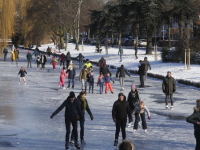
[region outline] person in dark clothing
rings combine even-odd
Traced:
[[[71,91],[68,97],[62,104],[50,117],[52,120],[55,115],[57,115],[65,106],[65,118],[66,134],[66,146],[65,144],[66,149],[69,149],[69,142],[70,128],[70,124],[72,124],[74,132],[75,142],[75,147],[78,149],[80,149],[80,147],[78,143],[77,126],[77,115],[79,115],[82,120],[83,118],[83,114],[81,110],[79,100],[75,98],[75,95],[73,91]]]
[[[108,72],[110,75],[111,77],[112,75],[110,71],[106,65],[105,62],[102,68],[101,67],[100,74],[102,72],[105,78]]]
[[[79,69],[83,68],[82,67],[83,62],[83,58],[85,58],[80,52],[79,55],[75,58],[77,59],[78,57],[79,63]]]
[[[171,76],[171,72],[169,71],[168,70],[167,75],[163,80],[162,86],[163,92],[163,94],[164,92],[166,96],[165,101],[166,105],[166,109],[168,109],[168,99],[170,95],[171,103],[171,109],[173,109],[173,94],[176,90],[176,86],[175,79]]]
[[[30,51],[28,51],[27,57],[28,63],[27,67],[29,68],[29,64],[31,69],[32,68],[31,64],[32,56],[30,53]]]
[[[195,109],[194,110],[193,114],[188,117],[187,117],[186,121],[190,123],[194,124],[194,135],[196,139],[196,146],[195,150],[200,150],[200,99],[199,99],[195,102],[197,102],[197,106],[193,108]]]
[[[74,77],[76,76],[76,72],[73,64],[71,60],[70,63],[70,64],[67,71],[65,72],[68,73],[68,88],[70,88],[70,83],[72,80],[72,88],[74,88]]]
[[[118,77],[118,73],[119,75],[119,80],[121,88],[120,92],[121,91],[124,90],[124,84],[125,72],[130,78],[130,75],[124,67],[124,65],[121,65],[120,69],[119,67],[117,72],[116,75],[117,79]]]
[[[70,52],[67,52],[66,59],[66,68],[70,67],[69,66],[70,60],[71,62],[71,57]]]
[[[138,44],[136,43],[134,44],[135,54],[135,58],[138,59],[137,52],[138,52],[137,48],[138,50]]]
[[[14,50],[15,56],[15,60],[17,68],[18,66],[19,56],[19,52],[18,48],[15,48]]]
[[[145,57],[144,58],[145,66],[144,77],[144,81],[148,80],[147,79],[147,75],[148,67],[151,71],[151,66],[148,60],[147,59],[149,58]]]
[[[120,130],[121,128],[122,133],[122,137],[124,141],[126,138],[126,131],[125,131],[127,120],[127,114],[129,118],[129,123],[132,122],[132,118],[130,110],[129,104],[126,100],[126,98],[123,93],[119,93],[118,96],[118,100],[114,102],[112,110],[112,116],[114,123],[115,121],[116,126],[116,130],[115,137],[114,146],[117,146],[118,144],[118,139]]]
[[[120,142],[119,149],[120,150],[134,150],[134,145],[130,142],[132,141],[125,140],[124,141],[123,140],[121,144]]]
[[[41,69],[44,70],[45,70],[45,65],[47,61],[45,54],[43,53],[41,56],[41,60],[40,58],[41,62],[41,66],[42,65]]]
[[[6,61],[7,57],[8,50],[6,49],[8,48],[4,48],[3,52],[4,56],[4,61]]]
[[[100,59],[98,64],[96,65],[99,66],[99,70],[102,70],[101,69],[104,65],[105,63],[106,65],[106,61],[102,55],[101,59]],[[100,72],[101,72],[102,71],[100,71]]]
[[[89,94],[91,89],[92,89],[92,93],[93,93],[94,85],[94,75],[93,68],[91,65],[89,73],[88,77],[89,76],[88,80],[89,84]]]
[[[140,86],[138,87],[144,87],[144,77],[145,65],[143,61],[141,60],[139,61],[140,65],[138,65],[139,70],[138,73],[140,77]]]
[[[51,53],[51,48],[49,47],[48,46],[47,51],[48,57],[50,57]]]
[[[60,58],[60,68],[61,68],[62,64],[64,68],[65,58],[66,57],[64,53],[61,54],[59,60]]]
[[[84,91],[81,91],[78,97],[77,98],[79,101],[80,106],[82,111],[83,117],[83,118],[79,120],[80,122],[80,136],[81,144],[85,144],[84,137],[84,127],[85,117],[84,119],[85,113],[85,109],[90,116],[91,120],[92,120],[94,119],[89,107],[87,99],[85,98],[86,94]],[[74,130],[72,130],[71,135],[71,142],[69,143],[74,143]]]
[[[20,77],[18,85],[19,84],[20,84],[22,78],[24,81],[25,86],[26,85],[25,72],[27,75],[27,73],[23,66],[22,66],[18,74],[19,75],[20,73]]]
[[[39,55],[36,60],[37,65],[37,69],[40,68],[41,61]]]

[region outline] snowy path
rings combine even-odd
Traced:
[[[33,150],[64,150],[65,129],[64,120],[64,110],[62,111],[52,120],[49,117],[55,110],[66,98],[71,90],[72,89],[58,89],[59,76],[60,70],[57,64],[57,68],[54,72],[50,63],[49,57],[45,71],[36,70],[36,64],[33,63],[33,68],[27,70],[28,74],[26,87],[23,85],[23,81],[19,86],[17,75],[20,67],[10,67],[10,59],[6,62],[1,61],[0,70],[0,86],[1,90],[0,105],[0,149],[5,150],[20,150],[24,149]],[[176,94],[174,94],[175,106],[173,111],[165,110],[164,97],[161,88],[162,81],[148,78],[146,85],[150,87],[143,89],[139,89],[140,95],[142,99],[150,110],[152,119],[151,121],[147,120],[148,132],[146,135],[141,128],[135,133],[132,133],[132,128],[127,128],[127,139],[131,140],[135,146],[137,150],[192,150],[195,146],[195,140],[193,134],[193,126],[185,122],[185,117],[191,114],[195,105],[195,100],[199,98],[200,94],[199,90],[194,88],[178,85]],[[112,120],[111,113],[113,103],[117,98],[120,89],[118,80],[114,76],[115,84],[113,84],[114,94],[109,93],[100,95],[99,92],[99,88],[95,85],[94,94],[89,94],[85,97],[88,99],[89,105],[94,117],[94,121],[90,121],[90,116],[86,113],[85,132],[85,138],[86,144],[84,148],[86,150],[114,150],[113,146],[115,130],[115,126]],[[139,77],[132,74],[132,78],[125,78],[125,89],[124,94],[127,95],[130,90],[131,83],[135,83],[138,88],[139,82]],[[78,77],[80,70],[77,70],[77,75],[75,81],[75,87],[74,91],[77,96],[81,88],[81,82],[78,81]],[[26,58],[25,60],[26,51],[20,50],[20,62],[19,66],[26,66]],[[97,79],[98,69],[94,66],[95,74],[95,82]],[[78,67],[77,62],[74,62],[77,69]],[[112,70],[113,76],[116,70]],[[121,132],[119,141],[121,142]],[[75,150],[75,148],[70,149]]]

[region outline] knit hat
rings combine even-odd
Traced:
[[[88,59],[86,59],[86,62],[90,60]]]
[[[70,98],[75,98],[75,94],[72,90],[69,95]]]
[[[132,84],[131,86],[131,90],[136,89],[136,88],[135,84]]]
[[[27,52],[30,53],[30,51]]]
[[[54,56],[53,59],[55,58]]]
[[[85,68],[87,68],[86,64],[84,67]]]
[[[197,108],[200,108],[200,99],[196,100],[197,104]]]

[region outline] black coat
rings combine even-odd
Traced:
[[[145,64],[143,62],[139,67],[138,74],[140,75],[144,75],[145,73],[144,74],[145,68]]]
[[[79,61],[83,61],[83,58],[85,58],[81,53],[75,58],[79,58]]]
[[[85,114],[85,111],[83,111],[83,102],[81,101],[79,95],[77,98],[79,101],[80,107],[84,117]],[[86,110],[91,117],[92,115],[92,114],[88,104],[88,102],[85,98],[86,104],[87,102]]]
[[[110,71],[107,66],[103,66],[100,70],[100,72],[102,72],[104,76],[108,73],[109,73],[111,77],[112,75]]]
[[[190,123],[194,124],[194,128],[196,132],[200,132],[200,125],[197,124],[197,121],[200,122],[200,109],[195,107],[194,109],[194,113],[188,117],[187,117],[186,121]]]
[[[68,73],[68,77],[69,79],[73,79],[76,74],[76,72],[74,68],[71,70],[69,69],[65,72]]]
[[[125,68],[121,66],[122,67],[118,68],[118,70],[116,74],[117,78],[119,73],[119,77],[125,77],[125,72],[129,77],[130,75]]]
[[[114,118],[119,119],[126,119],[128,114],[130,120],[131,118],[131,113],[130,109],[129,104],[126,100],[125,97],[123,101],[117,100],[116,102],[115,100],[112,111],[112,116],[114,120]]]
[[[68,97],[62,104],[52,115],[53,116],[57,115],[65,106],[65,119],[70,120],[75,120],[77,119],[77,115],[79,115],[81,119],[82,117],[83,119],[83,114],[81,110],[79,100],[75,98],[74,102],[72,104],[70,101],[70,97]]]
[[[45,54],[44,56],[44,62],[42,62],[42,56],[43,58],[42,54],[40,58],[41,63],[44,63],[44,65],[47,61]]]
[[[129,92],[128,97],[129,106],[131,111],[132,112],[135,108],[136,105],[140,103],[140,99],[139,94],[137,90],[134,91],[136,92],[131,92],[133,91]]]
[[[24,70],[21,70],[21,68],[18,74],[19,75],[20,73],[20,77],[25,77],[25,72],[26,74],[28,73]]]
[[[167,94],[173,94],[176,90],[176,86],[175,79],[172,77],[168,78],[168,76],[166,76],[163,81],[162,88],[164,93]]]

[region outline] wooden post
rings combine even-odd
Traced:
[[[186,69],[186,48],[185,50],[185,71]]]
[[[188,49],[188,58],[189,56],[188,60],[189,64],[188,62],[188,70],[190,70],[190,49]]]

